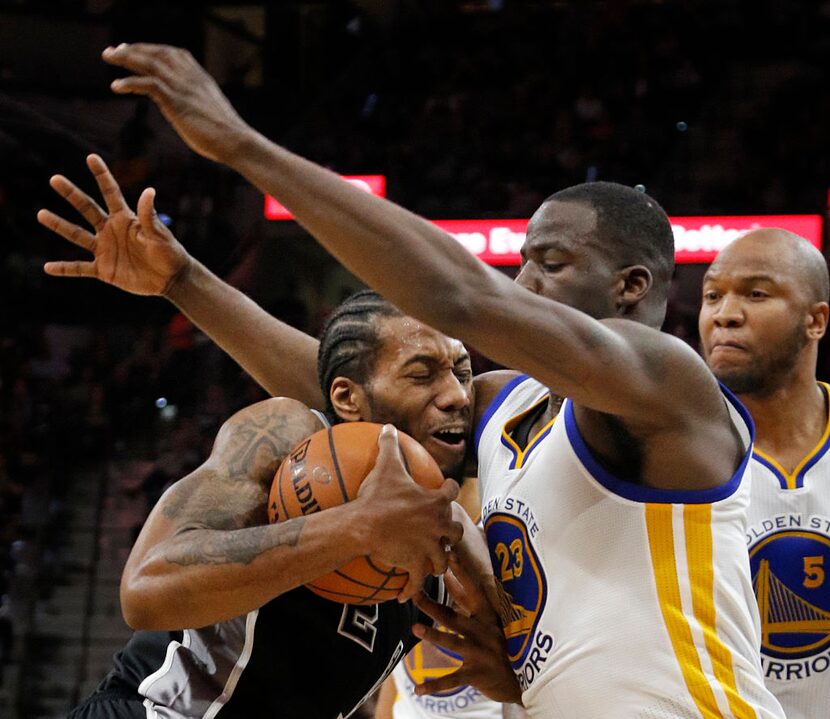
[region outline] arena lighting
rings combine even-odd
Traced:
[[[765,227],[775,227],[788,230],[807,239],[818,249],[822,248],[822,217],[818,215],[760,215],[756,216],[702,216],[670,218],[675,239],[676,263],[707,263],[712,261],[719,251],[735,239],[748,231]],[[440,220],[433,222],[452,235],[473,254],[489,264],[507,266],[520,264],[519,250],[524,242],[527,220]]]
[[[341,176],[350,183],[374,195],[381,197],[386,197],[386,177],[383,175],[356,175],[352,176]],[[270,195],[265,195],[265,217],[270,220],[288,220],[292,219],[291,213],[280,203]]]
[[[708,263],[729,243],[747,231],[765,227],[779,227],[803,236],[821,250],[823,222],[821,215],[752,215],[747,216],[704,216],[670,217],[675,238],[676,256],[677,263]],[[435,224],[451,234],[474,255],[491,265],[511,266],[520,264],[519,250],[524,242],[528,219],[487,220],[434,220]],[[386,178],[382,175],[362,175],[358,176],[343,176],[346,180],[366,191],[381,197],[386,196]],[[292,220],[290,212],[272,197],[265,195],[265,217],[271,220]]]

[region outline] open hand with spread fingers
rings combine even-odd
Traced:
[[[157,216],[154,207],[155,189],[144,189],[138,201],[136,214],[127,204],[116,181],[102,159],[94,154],[87,157],[87,164],[94,176],[105,202],[106,211],[68,179],[58,174],[49,179],[51,187],[73,206],[95,231],[89,231],[45,209],[38,211],[37,219],[41,224],[67,240],[92,253],[93,260],[46,262],[43,271],[52,276],[92,277],[137,295],[165,295],[186,270],[193,259]]]
[[[450,553],[450,571],[445,577],[445,581],[457,609],[440,605],[421,594],[414,597],[415,604],[441,628],[415,624],[412,630],[416,637],[461,656],[462,666],[454,672],[425,682],[416,687],[416,693],[421,696],[449,690],[464,685],[471,685],[493,700],[506,703],[521,703],[521,689],[508,659],[503,629],[493,603],[500,602],[497,581],[492,575],[474,580],[462,568],[455,553]]]

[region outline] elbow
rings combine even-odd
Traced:
[[[123,573],[120,585],[120,600],[122,615],[127,625],[134,630],[157,630],[165,628],[164,621],[166,617],[161,611],[160,603],[156,592],[152,591],[152,582],[138,570],[130,571],[128,567]]]
[[[120,602],[123,619],[132,630],[146,630],[151,628],[151,614],[148,610],[148,603],[134,580],[125,573],[120,584]]]

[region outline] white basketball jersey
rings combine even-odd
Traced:
[[[456,655],[422,641],[414,647],[396,667],[392,674],[398,694],[393,707],[393,719],[502,719],[502,705],[489,699],[469,685],[427,696],[417,696],[414,692],[415,685],[427,680],[443,676],[460,667],[462,662]]]
[[[760,609],[762,662],[766,684],[780,700],[789,719],[816,719],[830,715],[830,558],[830,439],[830,421],[817,445],[790,474],[771,457],[756,449],[753,455],[752,470],[753,476],[747,537],[753,582]],[[827,394],[829,385],[819,383]]]
[[[654,489],[618,480],[594,459],[579,433],[571,403],[566,400],[558,416],[520,449],[509,433],[522,418],[547,401],[547,388],[530,378],[520,377],[509,383],[489,407],[476,432],[485,529],[495,571],[511,598],[510,620],[505,629],[509,656],[523,690],[523,703],[531,717],[550,719],[656,719],[783,718],[779,703],[763,685],[759,653],[759,621],[751,583],[745,539],[749,487],[742,480],[748,464],[752,437],[751,420],[737,400],[727,398],[731,416],[747,450],[739,470],[720,487],[698,492]]]

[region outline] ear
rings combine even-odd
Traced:
[[[628,314],[645,298],[653,284],[653,276],[649,269],[641,265],[635,265],[623,268],[620,272],[615,301],[620,314],[624,315]]]
[[[827,302],[820,302],[814,304],[810,307],[806,329],[808,339],[818,341],[824,336],[827,329],[828,321],[828,317],[830,314],[830,309]]]
[[[337,375],[332,382],[330,390],[330,397],[333,409],[340,418],[346,421],[353,421],[368,420],[370,416],[368,399],[364,388],[348,378]]]

